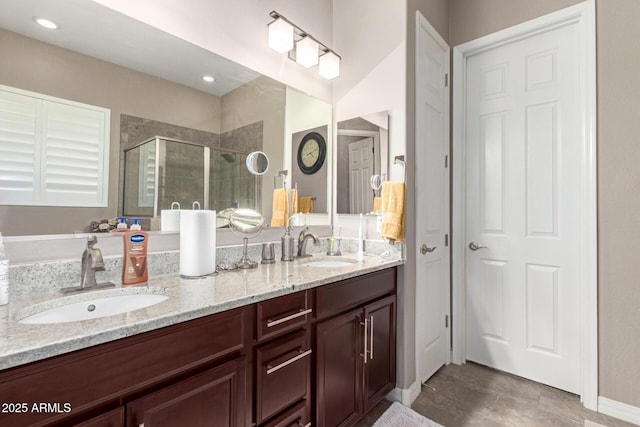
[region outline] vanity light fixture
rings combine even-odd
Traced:
[[[202,78],[203,81],[207,83],[212,83],[216,80],[215,79],[213,76],[209,75],[203,75]]]
[[[43,27],[49,29],[53,29],[55,30],[60,29],[60,26],[54,22],[48,19],[40,17],[35,16],[32,18],[34,22]]]
[[[324,78],[331,79],[338,77],[340,73],[340,62],[341,58],[338,54],[277,12],[273,10],[269,15],[275,20],[268,24],[269,34],[269,46],[273,49],[281,53],[288,53],[288,58],[294,60],[299,64],[308,68],[319,64],[319,75]]]

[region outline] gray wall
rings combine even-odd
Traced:
[[[637,140],[640,129],[640,82],[638,78],[640,39],[640,3],[636,0],[599,0],[596,5],[597,34],[598,148],[598,229],[599,358],[599,395],[640,408],[640,368],[638,364],[640,349],[640,264],[638,260],[637,243],[640,239],[640,145]],[[453,46],[579,2],[575,0],[452,0],[450,4],[451,16],[450,44]]]

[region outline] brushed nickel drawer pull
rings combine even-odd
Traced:
[[[368,352],[368,320],[365,316],[364,322],[360,322],[360,325],[364,326],[364,349],[363,354],[361,354],[364,358],[364,364],[367,364],[368,360],[367,358]]]
[[[267,320],[267,328],[269,328],[286,322],[306,315],[312,313],[313,309],[301,309],[299,312],[276,320]]]
[[[311,354],[312,350],[311,349],[304,352],[302,352],[296,356],[274,367],[267,365],[267,375],[269,375],[295,362]]]
[[[370,360],[374,360],[374,318],[372,314],[370,317],[370,351],[369,356]]]

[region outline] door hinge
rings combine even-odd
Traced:
[[[445,163],[444,161],[445,165],[445,168],[448,168],[448,155],[445,155]]]
[[[449,316],[447,315],[445,315],[445,328],[448,328],[449,326]]]
[[[448,234],[445,234],[445,246],[448,247],[449,243],[449,239]]]
[[[448,74],[447,72],[444,76],[444,86],[447,87],[448,87]]]

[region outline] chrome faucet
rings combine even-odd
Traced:
[[[307,257],[312,255],[306,253],[306,246],[309,239],[313,239],[314,244],[319,244],[319,240],[317,236],[309,232],[306,232],[310,229],[306,227],[299,233],[298,244],[298,248],[297,257]]]
[[[80,287],[83,288],[89,288],[97,286],[96,278],[95,275],[96,271],[104,271],[104,263],[102,254],[99,248],[94,248],[94,246],[97,242],[97,236],[90,236],[87,240],[87,247],[83,252],[81,261],[82,265]]]
[[[61,289],[61,292],[66,293],[85,290],[107,287],[111,287],[115,286],[112,282],[97,283],[96,278],[96,271],[105,271],[103,256],[100,249],[93,246],[97,243],[97,237],[93,235],[87,238],[87,246],[82,255],[81,262],[81,269],[80,286],[76,287],[70,287]]]

